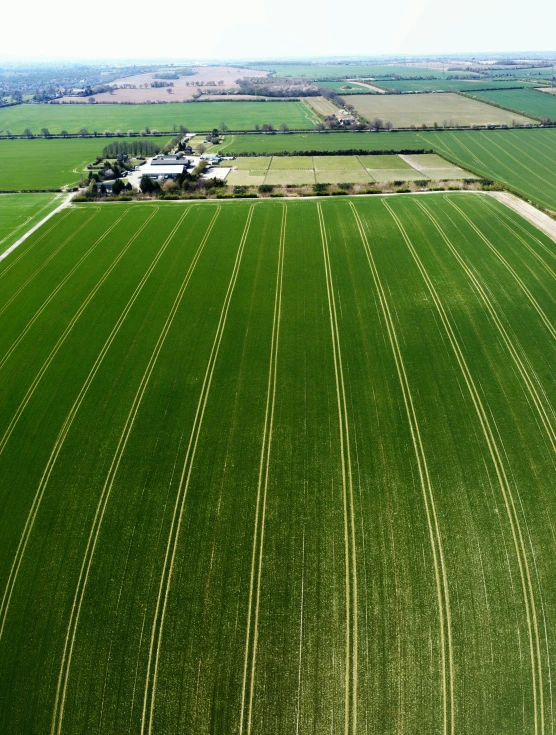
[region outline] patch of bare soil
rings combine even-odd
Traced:
[[[255,76],[265,77],[269,72],[229,66],[194,67],[195,74],[173,80],[157,80],[154,76],[157,72],[136,75],[115,80],[112,84],[118,87],[113,91],[94,95],[97,103],[133,103],[174,102],[189,101],[197,94],[211,88],[223,90],[239,88],[235,80],[241,78]],[[87,102],[89,98],[83,97],[67,97],[61,98],[61,102]],[[154,88],[150,86],[154,81],[173,82],[173,87],[162,87]]]

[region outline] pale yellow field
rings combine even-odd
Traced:
[[[447,125],[451,127],[457,125],[464,126],[498,124],[512,125],[514,121],[520,124],[535,122],[519,114],[506,111],[488,104],[471,99],[458,94],[446,93],[431,93],[427,94],[379,95],[350,95],[350,102],[359,114],[369,121],[379,117],[384,123],[391,122],[395,128],[407,128],[413,125],[418,127],[422,125],[433,126],[435,122],[440,126]]]
[[[304,98],[305,102],[320,115],[324,117],[338,113],[338,108],[329,100],[321,96],[316,97],[308,97]]]
[[[253,76],[266,76],[268,72],[238,67],[199,66],[194,68],[195,74],[181,77],[177,80],[158,80],[173,82],[172,93],[168,93],[168,88],[139,87],[140,85],[149,84],[156,80],[154,76],[156,72],[141,74],[115,80],[112,84],[118,87],[113,93],[106,92],[94,96],[97,102],[125,102],[132,103],[189,101],[199,91],[230,89],[238,89],[236,79]],[[61,100],[87,103],[88,97],[66,97]],[[133,85],[133,88],[121,88],[122,85]],[[213,81],[217,86],[204,86]],[[203,83],[201,87],[196,86],[196,82]]]

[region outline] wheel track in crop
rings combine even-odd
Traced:
[[[534,717],[534,734],[539,734],[539,714],[540,716],[540,734],[544,735],[544,708],[543,677],[537,613],[527,552],[517,508],[502,456],[505,452],[503,445],[500,450],[493,429],[461,347],[441,301],[431,280],[418,255],[401,221],[387,202],[383,200],[383,204],[390,213],[400,232],[426,285],[437,311],[463,376],[475,408],[496,474],[507,513],[519,568],[528,629],[533,691]]]
[[[532,294],[515,270],[508,262],[494,245],[490,241],[461,208],[449,197],[445,196],[444,198],[462,217],[471,227],[504,266],[524,293],[542,320],[553,339],[556,339],[556,330],[550,322],[545,313]]]
[[[356,207],[350,201],[350,206],[359,232],[378,296],[392,351],[410,430],[423,498],[433,560],[436,591],[439,614],[442,669],[443,731],[444,735],[455,735],[455,720],[454,673],[451,614],[449,591],[442,539],[430,476],[419,425],[407,374],[389,305],[365,230]]]
[[[358,643],[358,612],[357,567],[354,502],[349,418],[348,413],[336,303],[329,252],[328,240],[320,201],[317,205],[324,261],[333,354],[339,427],[344,517],[346,588],[346,654],[345,673],[346,677],[345,688],[345,735],[357,733]],[[352,629],[353,636],[349,635]]]
[[[537,391],[532,377],[521,359],[519,351],[524,352],[515,335],[511,338],[503,324],[496,310],[482,284],[448,237],[445,231],[427,206],[420,201],[415,200],[415,204],[423,211],[436,229],[474,287],[481,299],[486,310],[490,316],[502,341],[505,345],[531,398],[551,444],[553,452],[556,452],[556,432],[552,423],[551,417],[547,411]],[[549,403],[550,414],[554,414],[552,407]]]
[[[2,245],[16,233],[20,229],[28,224],[34,219],[39,217],[40,213],[55,203],[63,195],[58,194],[45,204],[36,212],[32,215],[28,217],[25,221],[16,227],[9,233],[5,237],[0,240],[0,245]]]
[[[71,214],[71,210],[68,209],[66,213],[57,221],[55,222],[36,239],[28,248],[23,250],[18,256],[10,260],[9,265],[4,268],[0,271],[0,280],[26,255],[40,242],[54,229],[64,221]],[[96,210],[100,211],[99,207],[95,207]]]
[[[504,156],[510,158],[519,168],[523,169],[532,176],[540,181],[541,187],[541,191],[544,191],[547,186],[552,189],[556,190],[556,185],[545,176],[530,168],[521,160],[512,155],[509,151],[498,144],[491,135],[488,139],[492,146],[496,148],[504,154]],[[500,164],[506,166],[510,166],[510,164],[505,164],[490,151],[482,145],[480,141],[484,139],[485,133],[477,133],[476,144],[486,153],[496,160]],[[540,162],[533,159],[525,152],[521,149],[517,149],[518,153],[530,159],[534,165],[539,166]],[[508,145],[515,149],[517,148],[514,144],[508,141]]]
[[[100,495],[89,535],[71,610],[64,646],[57,687],[52,720],[51,735],[59,735],[62,731],[63,721],[69,676],[81,610],[87,586],[89,575],[106,509],[127,444],[157,361],[189,283],[219,214],[221,208],[218,206],[193,257],[144,371],[125,422]],[[167,237],[161,248],[162,253],[174,237],[192,207],[188,207]]]
[[[250,580],[245,648],[239,730],[239,734],[243,735],[244,730],[250,735],[252,727],[253,706],[258,638],[258,626],[266,513],[266,504],[274,422],[281,313],[284,258],[287,217],[287,206],[283,205],[279,247],[269,369],[264,426],[258,477]],[[255,605],[252,641],[251,634],[254,597]],[[247,698],[247,687],[249,681],[249,694]]]
[[[48,305],[60,291],[79,267],[96,248],[110,233],[128,213],[128,209],[103,233],[85,253],[56,287],[45,300],[7,351],[0,360],[0,371],[18,345]]]
[[[556,184],[546,175],[550,173],[549,167],[546,171],[544,175],[526,166],[506,150],[506,151],[497,143],[493,139],[493,144],[500,150],[504,151],[514,162],[519,163],[530,173],[537,178],[540,178],[544,186],[548,186],[552,189],[556,190]],[[534,167],[540,167],[543,165],[540,159],[533,158],[527,151],[526,147],[518,148],[512,140],[509,137],[506,142],[517,154],[528,159]],[[486,133],[480,133],[481,139],[484,139]]]
[[[131,306],[138,294],[137,288],[132,298],[122,313],[98,356],[69,413],[58,435],[35,494],[18,545],[0,605],[0,641],[2,637],[11,599],[23,558],[44,493],[50,476],[76,414],[109,348],[116,336]],[[136,232],[119,254],[97,284],[91,293],[97,291],[135,240],[157,212],[158,207]],[[28,398],[27,403],[30,398],[32,394]]]
[[[191,475],[204,416],[216,363],[229,309],[242,259],[245,244],[249,232],[255,205],[252,205],[249,210],[222,308],[211,351],[204,376],[182,469],[168,537],[151,633],[140,731],[141,735],[152,735],[160,654],[167,606],[183,516]]]
[[[513,228],[516,227],[533,240],[546,252],[553,258],[556,258],[556,254],[552,253],[539,239],[527,231],[523,226],[516,222],[504,212],[498,209],[493,203],[491,198],[485,198],[482,202],[487,208],[494,218],[501,224],[517,239],[521,242],[524,246],[535,258],[546,271],[556,280],[556,273],[550,266],[522,236]]]
[[[19,405],[9,424],[0,440],[0,455],[2,454],[9,439],[22,414],[52,362],[83,313],[96,294],[110,274],[113,267],[120,261],[118,257],[89,293],[60,336],[38,372]]]
[[[48,264],[65,246],[70,241],[95,217],[98,212],[95,212],[87,219],[64,240],[42,263],[24,282],[0,308],[0,317],[6,311],[13,302],[20,294]]]

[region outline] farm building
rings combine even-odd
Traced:
[[[172,165],[180,166],[187,165],[188,161],[182,152],[175,154],[161,154],[156,156],[151,160],[150,165],[155,166],[174,166]]]
[[[153,179],[163,179],[176,178],[181,175],[186,167],[186,161],[178,165],[174,164],[155,164],[151,163],[146,165],[141,168],[141,176],[147,176]]]

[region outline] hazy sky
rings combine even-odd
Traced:
[[[231,58],[297,56],[454,53],[458,52],[556,50],[556,0],[469,0],[459,3],[442,0],[401,0],[383,3],[359,0],[349,2],[305,0],[247,0],[198,2],[159,6],[151,1],[78,3],[73,0],[30,0],[19,2],[13,0],[3,4],[0,16],[2,31],[0,57],[16,59],[33,57],[64,58]]]

